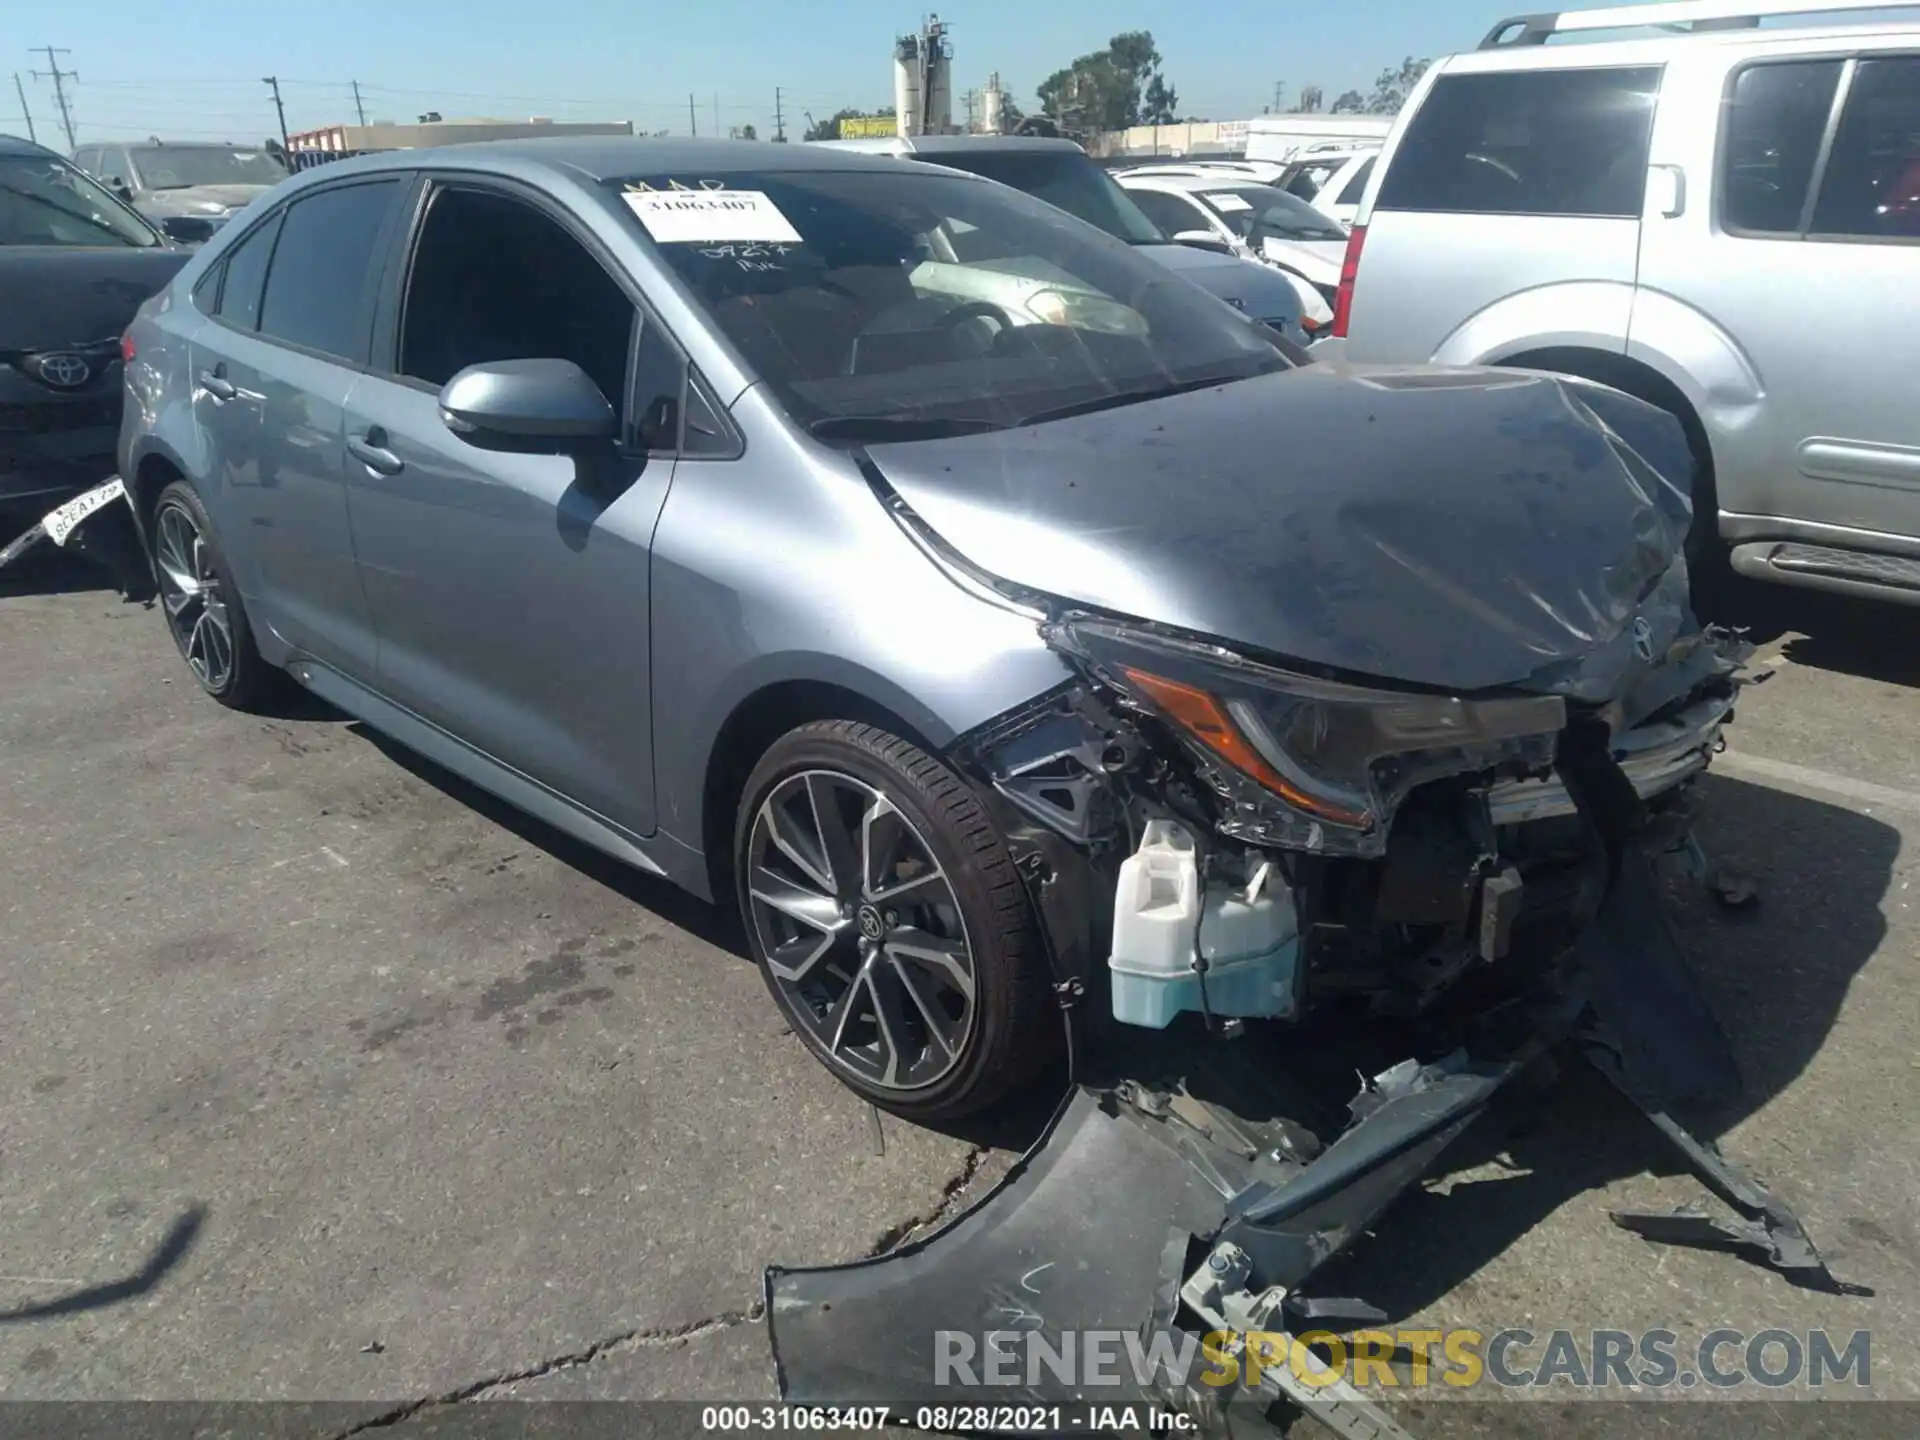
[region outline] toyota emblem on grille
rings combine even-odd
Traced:
[[[33,357],[28,363],[29,368],[45,383],[56,388],[75,389],[85,384],[92,375],[92,368],[82,356],[68,352],[56,352]]]
[[[1641,660],[1649,663],[1653,661],[1655,650],[1653,629],[1645,617],[1636,617],[1631,628],[1631,633],[1633,648]]]

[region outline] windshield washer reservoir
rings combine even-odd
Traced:
[[[1138,850],[1122,864],[1116,891],[1111,969],[1113,1015],[1121,1022],[1162,1030],[1183,1010],[1236,1018],[1282,1018],[1294,1013],[1299,948],[1296,911],[1290,890],[1268,866],[1260,865],[1244,889],[1202,886],[1192,835],[1174,821],[1148,821]],[[1196,938],[1208,965],[1203,979],[1196,967]]]

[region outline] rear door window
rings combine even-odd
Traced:
[[[1810,229],[1813,235],[1913,243],[1920,240],[1920,56],[1865,58],[1859,60],[1821,184]]]
[[[1445,75],[1437,80],[1399,145],[1380,193],[1376,208],[1395,211],[1637,218],[1645,192],[1647,156],[1661,73],[1656,66]]]
[[[363,357],[376,269],[375,259],[385,223],[402,187],[398,178],[324,190],[290,204],[285,214],[259,313],[259,332],[283,342],[356,363]]]
[[[1830,59],[1752,65],[1736,74],[1730,93],[1721,163],[1722,224],[1736,235],[1798,235],[1843,61]]]
[[[258,327],[262,296],[275,241],[281,226],[281,216],[276,215],[257,228],[237,245],[224,260],[225,279],[219,288],[219,300],[214,312],[225,323],[243,331],[255,331]]]

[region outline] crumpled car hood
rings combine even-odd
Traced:
[[[1365,676],[1466,692],[1524,684],[1599,699],[1671,646],[1684,621],[1685,567],[1676,563],[1690,518],[1690,457],[1680,425],[1665,412],[1602,386],[1526,372],[1310,365],[1276,375],[1006,432],[869,447],[870,458],[897,495],[960,557],[1006,582],[1081,605],[1199,633],[1236,647]]]

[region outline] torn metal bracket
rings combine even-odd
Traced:
[[[1179,1299],[1209,1331],[1228,1333],[1227,1350],[1237,1353],[1256,1378],[1237,1392],[1263,1411],[1283,1400],[1334,1433],[1359,1440],[1413,1440],[1412,1434],[1392,1420],[1383,1407],[1345,1379],[1279,1322],[1291,1295],[1277,1285],[1256,1293],[1249,1289],[1254,1262],[1234,1244],[1223,1242],[1213,1247],[1202,1262],[1179,1286]],[[1163,1371],[1154,1385],[1163,1397],[1186,1411],[1201,1410],[1219,1431],[1219,1412],[1231,1408],[1234,1397],[1197,1397],[1192,1386],[1169,1384]],[[1261,1333],[1264,1353],[1258,1357],[1245,1354],[1250,1333]],[[1169,1244],[1164,1259],[1177,1265],[1184,1263],[1185,1247]]]
[[[1725,1250],[1753,1255],[1799,1287],[1823,1293],[1852,1296],[1872,1296],[1871,1288],[1835,1278],[1797,1217],[1769,1189],[1665,1112],[1645,1106],[1628,1086],[1602,1066],[1602,1071],[1627,1095],[1680,1153],[1707,1187],[1742,1218],[1719,1220],[1690,1205],[1666,1212],[1610,1211],[1614,1223],[1656,1243]]]

